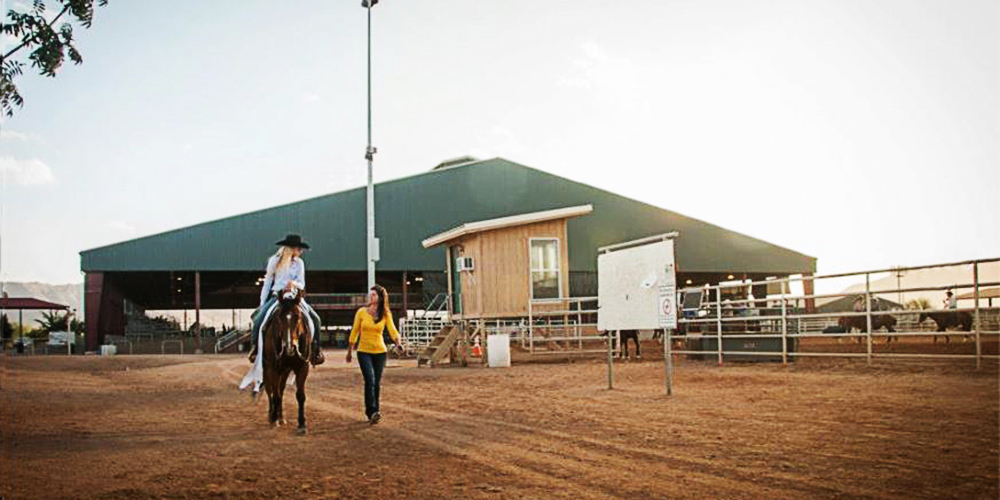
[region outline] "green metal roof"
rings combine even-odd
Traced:
[[[570,271],[595,271],[598,247],[674,230],[681,232],[676,245],[679,271],[704,273],[731,272],[786,274],[815,271],[815,258],[672,212],[499,158],[439,169],[375,185],[376,233],[381,241],[381,259],[376,268],[383,270],[440,271],[444,269],[444,248],[423,249],[421,240],[464,223],[576,205],[592,204],[595,210],[590,215],[568,221]],[[306,258],[308,270],[365,271],[365,187],[354,189],[183,228],[81,252],[82,271],[249,271],[262,269],[267,256],[274,250],[272,244],[288,233],[299,233],[313,248]]]

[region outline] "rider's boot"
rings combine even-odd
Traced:
[[[314,341],[311,350],[311,356],[310,363],[315,366],[325,363],[325,357],[320,347],[319,342]]]

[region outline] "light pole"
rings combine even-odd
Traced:
[[[378,0],[362,0],[362,5],[367,11],[367,55],[367,143],[365,157],[368,163],[368,173],[366,195],[367,240],[367,281],[369,290],[375,283],[375,264],[379,259],[379,244],[375,234],[374,205],[374,194],[372,168],[374,154],[378,151],[372,144],[371,93],[371,8],[378,3]]]
[[[905,275],[905,271],[902,266],[897,266],[892,270],[897,278],[897,299],[900,305],[903,305],[901,285],[901,277]]]

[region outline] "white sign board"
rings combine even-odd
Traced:
[[[60,332],[54,331],[49,333],[48,346],[64,346],[68,343],[75,345],[75,334],[71,332]]]
[[[676,285],[673,240],[669,239],[647,244],[603,253],[598,256],[598,329],[603,331],[676,328]]]

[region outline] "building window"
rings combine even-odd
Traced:
[[[552,238],[550,239],[531,239],[530,244],[532,299],[559,299],[561,294],[559,239]]]

